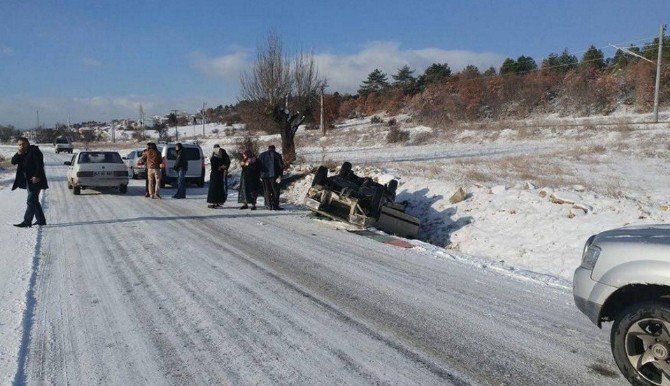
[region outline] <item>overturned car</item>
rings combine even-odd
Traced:
[[[416,238],[419,230],[419,219],[405,213],[405,203],[394,203],[398,184],[397,180],[391,180],[388,184],[384,185],[375,182],[370,178],[356,176],[352,169],[351,163],[344,162],[338,174],[328,177],[328,167],[320,166],[315,175],[311,186],[305,198],[305,204],[310,210],[337,220],[342,220],[362,228],[374,227],[388,233],[409,238]]]

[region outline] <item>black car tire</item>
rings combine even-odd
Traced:
[[[657,383],[651,382],[642,375],[630,362],[626,350],[632,350],[630,341],[627,348],[626,337],[627,333],[634,323],[647,319],[658,319],[670,323],[670,306],[663,303],[650,301],[634,304],[626,308],[618,314],[614,320],[610,336],[610,340],[613,356],[618,367],[624,376],[631,384],[635,385],[644,386],[657,385]],[[645,366],[652,366],[651,363]],[[641,368],[646,369],[643,365]]]
[[[328,168],[324,166],[320,166],[317,170],[315,174],[314,178],[312,182],[312,187],[318,185],[322,186],[326,184],[328,172]]]
[[[119,191],[122,195],[123,194],[127,193],[127,185],[120,185],[119,187]]]
[[[345,177],[351,172],[352,168],[352,164],[349,162],[344,162],[341,167],[339,172],[339,176],[341,177]]]
[[[73,194],[76,195],[80,195],[81,191],[81,187],[77,186],[74,186],[73,189]]]

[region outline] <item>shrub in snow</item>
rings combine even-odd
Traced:
[[[386,140],[387,138],[387,143],[404,143],[408,141],[410,137],[410,133],[407,131],[401,130],[396,126],[392,126],[394,127],[391,127],[387,135]]]
[[[395,118],[391,118],[387,123],[388,126],[391,127],[397,125],[397,120]]]
[[[370,123],[373,124],[377,124],[385,122],[383,120],[383,119],[377,116],[374,116],[370,119]]]

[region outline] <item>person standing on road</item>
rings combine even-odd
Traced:
[[[210,159],[210,180],[207,198],[208,206],[210,208],[217,208],[224,204],[227,198],[227,174],[230,163],[230,159],[225,150],[218,145],[214,145],[214,151]]]
[[[261,168],[261,176],[263,183],[265,206],[266,209],[275,210],[283,210],[279,206],[280,184],[284,166],[281,154],[276,152],[274,145],[270,145],[267,150],[259,155],[259,159]]]
[[[18,139],[18,150],[11,160],[11,165],[17,165],[16,175],[12,190],[19,188],[26,189],[28,193],[27,202],[27,207],[25,212],[23,222],[13,225],[17,227],[30,227],[33,225],[46,225],[46,219],[41,205],[39,199],[40,190],[48,189],[48,185],[44,168],[43,155],[38,146],[30,144],[27,138],[23,137]],[[36,223],[32,223],[34,216]]]
[[[178,174],[177,185],[177,190],[173,198],[176,199],[182,199],[186,197],[186,183],[185,179],[188,168],[188,162],[184,153],[183,146],[181,143],[176,143],[176,157],[175,164],[173,168]]]
[[[150,197],[155,199],[156,198],[160,199],[161,197],[159,193],[160,191],[161,175],[162,157],[155,143],[150,143],[146,153],[141,157],[139,162],[141,165],[145,163],[147,170],[147,174],[149,193]]]
[[[260,168],[260,163],[250,150],[243,151],[243,158],[241,164],[242,171],[241,171],[238,195],[238,202],[243,204],[239,209],[248,209],[251,203],[251,210],[256,210],[256,203],[258,195],[261,189]]]
[[[148,170],[146,164],[144,164],[144,168],[145,190],[145,197],[150,197],[149,189],[148,184]],[[143,150],[142,155],[142,157],[144,157],[151,146],[151,143],[147,143],[147,148]],[[142,165],[141,161],[137,163],[141,165]]]

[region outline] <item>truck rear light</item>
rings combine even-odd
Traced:
[[[92,177],[94,176],[94,172],[88,171],[80,171],[78,172],[77,173],[77,177]]]
[[[115,171],[114,174],[114,176],[121,177],[127,177],[128,175],[128,171]]]

